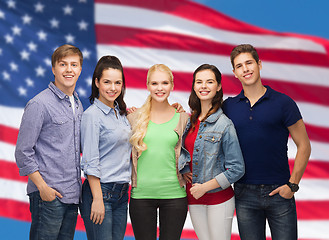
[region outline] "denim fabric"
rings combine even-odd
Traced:
[[[273,196],[269,196],[269,193],[281,185],[253,185],[236,183],[234,186],[236,201],[236,210],[239,232],[241,240],[265,240],[266,238],[265,234],[266,220],[267,219],[271,232],[272,240],[297,240],[297,220],[295,200],[294,197],[290,199],[286,199],[277,194]]]
[[[102,224],[95,224],[90,220],[91,206],[93,200],[91,190],[87,179],[85,181],[82,188],[82,202],[80,205],[81,216],[82,216],[85,226],[88,240],[121,240],[124,238],[127,222],[128,195],[129,185],[128,183],[123,184],[109,183],[101,183],[101,187],[103,195],[103,199],[105,208],[105,216]]]
[[[242,177],[244,173],[244,163],[241,150],[233,123],[223,113],[220,108],[216,112],[209,116],[205,121],[200,123],[199,130],[195,141],[193,153],[193,172],[192,183],[203,183],[215,178],[221,187],[208,192],[217,192],[228,187]],[[190,171],[188,164],[191,160],[190,154],[184,146],[185,139],[191,126],[190,120],[189,120],[183,135],[183,142],[181,154],[179,158],[179,163],[178,168],[182,174]]]
[[[32,220],[30,232],[30,240],[73,240],[74,236],[77,219],[78,211],[78,204],[67,204],[60,202],[57,198],[51,202],[47,202],[42,200],[38,191],[29,194],[30,204],[30,209]]]

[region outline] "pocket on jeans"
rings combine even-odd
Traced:
[[[291,198],[286,198],[282,197],[279,193],[275,194],[278,195],[276,196],[282,200],[288,201],[292,199],[294,196]]]
[[[234,186],[234,190],[235,198],[237,199],[242,197],[246,190],[246,188],[236,184]]]
[[[50,201],[45,201],[43,200],[41,201],[47,204],[54,204],[57,200],[56,196],[55,199]]]

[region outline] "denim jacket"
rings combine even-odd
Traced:
[[[192,183],[204,183],[214,178],[216,179],[220,187],[208,192],[217,192],[227,188],[233,183],[240,179],[245,174],[244,161],[234,126],[231,120],[223,113],[222,109],[220,109],[211,115],[203,122],[201,122],[194,145],[193,156],[193,170]],[[181,154],[179,158],[178,168],[181,174],[190,172],[189,163],[191,161],[190,154],[186,149],[184,143],[188,132],[191,126],[191,122],[189,120],[184,132],[183,137]]]

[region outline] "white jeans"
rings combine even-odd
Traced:
[[[199,239],[200,240],[230,240],[231,238],[232,223],[235,207],[235,199],[233,196],[231,199],[223,203],[216,205],[189,205],[189,209],[190,215],[194,229]]]

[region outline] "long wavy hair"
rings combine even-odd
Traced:
[[[146,100],[142,107],[137,110],[135,114],[137,114],[137,116],[135,121],[132,125],[132,135],[130,139],[130,143],[131,143],[133,147],[135,147],[139,155],[148,148],[147,147],[147,146],[143,140],[146,134],[147,129],[150,118],[152,103],[152,99],[150,95],[149,95]],[[149,85],[151,76],[154,72],[159,71],[167,73],[171,84],[173,85],[173,76],[172,72],[169,67],[163,64],[155,64],[148,70],[147,77],[147,86]]]
[[[198,118],[201,113],[201,103],[194,89],[194,85],[196,80],[196,74],[201,71],[208,70],[212,71],[219,86],[221,83],[221,73],[216,66],[208,64],[202,64],[194,71],[193,76],[193,80],[191,94],[190,94],[188,103],[191,109],[191,115],[190,117],[192,130],[194,130]],[[203,121],[209,116],[214,113],[222,106],[223,100],[223,92],[222,87],[219,91],[218,90],[212,100],[212,107],[211,107],[206,115],[201,121]]]
[[[121,71],[122,77],[122,87],[120,95],[115,100],[118,104],[120,111],[119,110],[120,115],[127,115],[126,103],[124,101],[124,96],[126,87],[125,83],[125,79],[122,65],[120,61],[117,57],[108,55],[109,56],[104,56],[100,58],[95,68],[92,79],[92,89],[91,94],[89,98],[91,104],[93,104],[94,100],[99,97],[99,90],[95,82],[97,78],[99,82],[103,74],[104,70],[110,69],[116,69],[120,71]]]

